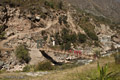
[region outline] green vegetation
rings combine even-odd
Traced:
[[[119,77],[120,73],[120,65],[117,65],[113,63],[108,63],[108,64],[101,67],[101,69],[99,65],[98,68],[92,68],[89,66],[88,65],[86,69],[84,69],[84,73],[82,70],[82,72],[78,70],[77,70],[73,73],[71,73],[67,75],[66,76],[63,80],[67,79],[72,80],[120,80],[120,75]]]
[[[77,38],[77,35],[74,33],[70,34],[69,32],[71,32],[65,28],[64,28],[61,33],[62,33],[62,37],[61,35],[63,42],[63,43],[72,42],[70,43],[75,42],[76,42]]]
[[[32,72],[41,71],[48,71],[53,70],[51,71],[58,70],[64,70],[74,68],[79,66],[82,64],[68,63],[61,65],[52,65],[50,61],[44,61],[42,62],[41,62],[35,65],[26,65],[23,70],[23,72],[27,72],[34,71]]]
[[[87,38],[85,34],[78,33],[80,34],[73,33],[66,28],[63,28],[61,32],[61,35],[58,33],[55,34],[56,43],[57,45],[61,45],[61,49],[64,50],[64,49],[67,50],[71,49],[71,43],[79,43],[77,44],[81,43],[85,43],[87,39]],[[74,46],[75,46],[75,45],[74,44]]]
[[[71,43],[75,42],[73,43],[75,43],[77,39],[77,35],[75,33],[71,34],[69,34],[70,31],[65,28],[62,30],[62,37],[61,35],[62,40],[62,44],[61,48],[67,50],[71,49]]]
[[[23,72],[36,71],[45,71],[54,70],[55,68],[51,63],[50,61],[45,61],[41,62],[36,65],[27,65],[24,67]]]
[[[117,31],[120,29],[119,24],[120,26],[120,23],[115,23],[117,22],[112,21],[109,19],[102,16],[96,16],[92,14],[88,13],[85,14],[89,16],[92,18],[93,18],[93,19],[96,23],[97,24],[102,24],[100,23],[110,25],[110,27],[113,31],[113,29]]]
[[[78,40],[81,44],[82,43],[86,42],[87,37],[85,36],[87,35],[79,33],[78,36]]]
[[[54,2],[52,1],[53,2],[47,1],[46,2],[45,0],[44,5],[48,6],[52,8],[54,8]]]
[[[64,44],[62,46],[61,44],[61,49],[64,50],[70,50],[71,49],[71,45],[70,42],[68,42]]]
[[[5,30],[4,32],[5,28],[4,26],[0,26],[0,39],[3,39],[5,35]]]
[[[54,9],[61,9],[62,10],[64,6],[62,1],[60,0],[47,0],[44,2],[44,6],[45,5]]]
[[[24,62],[29,63],[30,59],[31,59],[29,55],[29,52],[27,51],[29,51],[25,45],[19,45],[16,49],[15,54],[17,58],[18,58],[20,62]]]
[[[95,28],[95,26],[91,24],[89,20],[90,20],[90,15],[85,13],[84,11],[85,16],[81,15],[84,13],[80,14],[77,15],[80,16],[80,20],[77,21],[79,26],[84,30],[89,38],[93,40],[98,41],[98,38],[94,30]]]
[[[63,15],[59,17],[59,23],[62,25],[63,22],[66,26],[67,22],[67,16]]]
[[[96,47],[101,47],[100,43],[98,42],[100,41],[95,41],[94,44]]]
[[[114,55],[115,61],[116,64],[120,64],[120,52],[119,52]]]
[[[27,9],[33,12],[33,13],[36,12],[38,11],[40,14],[41,10],[41,6],[45,6],[47,8],[59,9],[63,9],[64,6],[62,1],[58,0],[2,0],[1,3],[3,5],[9,4],[11,7],[19,6],[21,9],[22,11],[23,9],[23,11]],[[33,7],[35,6],[36,11],[35,11]],[[36,7],[36,5],[37,5],[37,6]]]
[[[33,67],[33,71],[34,71],[34,67],[30,65],[26,65],[23,69],[23,72],[27,72],[32,71],[32,67]]]
[[[96,23],[97,25],[97,23],[110,24],[112,23],[110,19],[106,18],[103,16],[96,16],[91,13],[88,13],[84,11],[84,12],[86,15],[87,16],[91,17]]]
[[[105,18],[102,16],[95,16],[95,20],[99,23],[110,24],[111,22],[109,19]]]
[[[80,27],[82,27],[90,39],[91,38],[93,40],[98,41],[98,37],[95,32],[94,30],[94,26],[88,22],[84,23],[80,22],[82,23],[78,23],[80,24]]]
[[[86,32],[89,37],[93,40],[94,40],[98,41],[98,37],[94,32],[90,32],[89,30]]]
[[[3,39],[5,35],[5,32],[1,32],[3,33],[0,33],[0,39]]]
[[[78,66],[72,65],[72,66],[68,64],[65,64],[61,66],[54,66],[55,71],[50,72],[50,74],[45,75],[38,77],[40,76],[34,77],[26,77],[22,80],[37,80],[41,79],[42,80],[50,78],[48,79],[51,80],[120,80],[120,64],[115,64],[114,62],[114,58],[112,57],[107,57],[99,59],[99,63],[101,64],[98,64],[95,62],[92,63],[87,65],[82,66]],[[0,76],[0,79],[4,80],[4,75],[6,75],[6,74],[10,76],[18,75],[22,74],[17,73],[13,72],[15,73],[8,73],[10,74],[4,73],[3,72]],[[35,69],[32,69],[36,67],[35,66],[31,66],[30,65],[31,69],[28,67],[29,68],[25,70],[28,71],[28,70],[32,71]],[[17,80],[15,79],[9,79],[12,80]]]
[[[44,61],[42,62],[41,62],[35,66],[35,71],[40,71],[40,70],[45,71],[48,70],[46,71],[50,70],[53,70],[54,68],[54,67],[51,63],[50,61]]]
[[[101,69],[99,64],[98,62],[98,67],[99,77],[94,80],[115,80],[115,78],[117,75],[115,73],[111,72],[108,73],[108,67],[107,63],[104,67],[103,65]]]

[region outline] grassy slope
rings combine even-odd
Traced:
[[[52,73],[50,74],[39,77],[33,77],[35,78],[31,77],[25,77],[25,79],[20,79],[23,80],[90,80],[90,79],[95,77],[98,76],[97,66],[96,68],[97,64],[97,62],[93,62],[95,63],[91,63],[91,64],[78,67],[70,69],[68,69],[61,71],[52,71]],[[108,68],[109,72],[112,71],[119,71],[120,73],[120,65],[116,65],[114,62],[114,61],[113,57],[108,57],[110,58],[104,58],[99,60],[101,66],[102,65],[103,65],[107,63],[109,64],[109,70]],[[15,80],[17,79],[3,79],[4,76],[9,75],[9,76],[13,75],[13,76],[17,75],[15,76],[20,76],[20,73],[2,73],[1,75],[0,73],[0,78],[1,78],[4,80]]]

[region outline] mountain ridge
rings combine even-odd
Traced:
[[[89,12],[87,13],[91,13],[98,16],[103,16],[107,18],[108,18],[114,22],[115,22],[119,23],[120,19],[120,14],[119,16],[120,12],[120,1],[119,3],[120,0],[65,0],[67,1],[73,5],[74,6],[75,6],[80,9]]]

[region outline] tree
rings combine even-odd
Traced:
[[[87,34],[92,40],[98,41],[98,37],[95,33],[88,31]]]
[[[25,45],[19,45],[16,49],[15,54],[16,52],[16,57],[18,58],[20,62],[24,62],[29,63],[30,59],[31,59],[29,54],[29,50],[27,49]]]
[[[86,42],[86,37],[87,39],[86,35],[79,33],[78,35],[78,39],[80,43],[82,43]]]

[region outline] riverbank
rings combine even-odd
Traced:
[[[87,64],[82,66],[74,67],[76,68],[71,68],[63,70],[59,70],[51,71],[47,72],[50,74],[45,74],[41,76],[35,77],[27,76],[25,71],[25,73],[23,72],[7,73],[5,72],[4,74],[4,72],[0,74],[0,79],[3,80],[16,80],[18,78],[20,80],[79,80],[77,79],[82,80],[90,80],[88,79],[96,77],[98,76],[97,65],[97,61],[94,62],[90,64]],[[117,65],[113,62],[115,62],[114,59],[114,57],[103,57],[105,58],[100,58],[102,59],[98,60],[101,66],[106,64],[110,65],[108,67],[109,72],[111,71],[115,71],[120,72],[120,65]],[[119,78],[120,80],[120,77]]]

